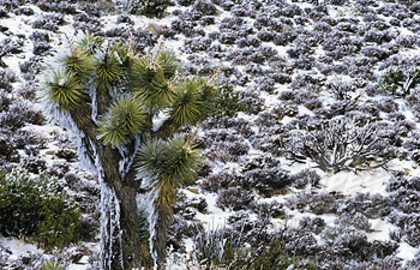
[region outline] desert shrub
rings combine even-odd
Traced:
[[[157,16],[161,16],[165,10],[167,6],[168,2],[167,0],[128,0],[125,7],[126,11],[131,14],[138,15]]]
[[[219,228],[207,233],[203,232],[195,239],[194,243],[193,260],[209,269],[224,269],[223,267],[230,269],[252,269],[256,270],[285,269],[299,269],[314,270],[318,268],[313,264],[302,261],[297,257],[291,256],[286,252],[285,243],[281,240],[282,233],[272,235],[267,241],[267,243],[260,242],[255,245],[245,245],[244,236],[244,232],[233,232],[224,228]],[[264,232],[255,232],[255,235],[265,234]],[[258,228],[258,230],[265,230],[265,228]]]
[[[52,13],[45,15],[38,19],[32,23],[32,27],[36,29],[41,29],[55,31],[59,29],[58,25],[59,27],[61,24],[62,26],[65,21],[64,19],[64,15],[59,13]]]
[[[45,261],[42,265],[42,266],[41,270],[65,270],[65,268],[61,266],[60,265],[57,261],[53,260],[49,261]]]
[[[378,157],[379,153],[383,150],[383,145],[377,143],[379,139],[377,126],[373,124],[359,125],[346,118],[342,118],[324,122],[322,130],[315,130],[311,131],[307,129],[306,131],[296,130],[292,132],[290,137],[283,142],[283,149],[287,158],[297,162],[305,162],[308,158],[317,164],[317,167],[325,171],[337,172],[342,170],[355,169],[364,170],[383,166],[388,160],[384,157]]]
[[[346,213],[338,217],[335,221],[335,223],[340,225],[343,226],[350,226],[355,228],[359,230],[364,230],[362,231],[370,232],[372,231],[371,226],[368,219],[364,214],[360,212],[350,214]]]
[[[9,38],[4,38],[0,43],[0,55],[11,54],[19,54],[23,52],[24,39],[20,38],[13,38],[7,37]]]
[[[390,202],[389,198],[384,198],[381,194],[357,193],[356,195],[345,199],[343,205],[340,209],[338,213],[340,215],[345,212],[351,214],[361,211],[367,217],[373,219],[383,217],[389,214],[390,210]]]
[[[339,202],[343,197],[342,193],[336,192],[332,192],[328,193],[324,192],[323,193],[307,192],[304,191],[297,194],[293,197],[288,198],[286,202],[286,206],[290,209],[295,210],[299,210],[300,212],[304,212],[308,211],[317,215],[320,215],[330,213],[337,213],[339,206]]]
[[[397,66],[392,66],[384,71],[378,82],[379,90],[381,93],[386,95],[401,96],[406,97],[404,96],[410,95],[411,90],[420,82],[420,71],[418,68],[402,69]]]
[[[241,210],[246,210],[249,204],[254,200],[254,196],[252,192],[237,186],[233,186],[235,187],[230,187],[226,189],[218,191],[217,206],[223,209],[228,208],[226,209],[231,209],[235,211]]]
[[[317,174],[315,170],[308,169],[304,169],[304,170],[290,176],[291,180],[296,188],[304,189],[309,183],[312,187],[318,187],[320,184],[321,177]]]
[[[307,229],[316,234],[319,234],[325,229],[326,225],[325,220],[319,217],[310,218],[312,217],[304,217],[299,221],[300,227],[304,230],[306,230]]]
[[[75,229],[78,225],[80,221],[80,215],[79,210],[75,207],[71,201],[66,198],[66,192],[59,189],[55,182],[42,176],[36,178],[32,178],[26,173],[15,172],[8,174],[0,172],[0,232],[5,235],[10,235],[22,237],[28,237],[48,248],[55,246],[62,247],[76,240],[77,236]]]
[[[332,79],[328,84],[328,89],[337,100],[348,100],[352,98],[352,93],[356,92],[355,91],[355,87],[350,83],[342,80],[336,79]]]

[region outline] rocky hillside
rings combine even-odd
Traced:
[[[32,175],[44,174],[47,178],[56,179],[57,189],[66,191],[66,195],[79,207],[81,215],[77,241],[61,249],[37,247],[35,242],[5,235],[0,238],[0,269],[39,269],[43,261],[56,260],[68,269],[98,269],[99,214],[100,189],[95,173],[80,167],[76,147],[71,135],[48,120],[37,100],[37,87],[48,57],[55,54],[61,45],[72,41],[79,32],[86,31],[106,40],[131,44],[138,53],[146,53],[155,45],[173,50],[181,61],[187,75],[216,75],[222,92],[221,109],[200,128],[198,143],[203,149],[205,161],[197,183],[179,192],[175,221],[170,230],[168,269],[200,269],[199,264],[212,264],[224,269],[235,264],[234,256],[247,260],[249,269],[258,257],[266,269],[394,269],[420,269],[420,3],[413,0],[334,0],[312,1],[269,0],[172,0],[166,9],[158,9],[157,16],[136,15],[125,1],[84,1],[0,0],[0,168],[8,173],[23,169]]]

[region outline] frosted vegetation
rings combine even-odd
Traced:
[[[0,0],[0,169],[0,269],[129,269],[136,267],[171,269],[390,269],[416,270],[420,268],[420,125],[420,3],[412,0],[329,0],[319,1],[257,0],[53,1]],[[189,157],[188,162],[180,164],[181,157]],[[126,238],[127,229],[135,236]],[[130,254],[138,249],[140,256]]]

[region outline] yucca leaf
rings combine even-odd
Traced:
[[[140,131],[145,122],[146,114],[141,104],[137,98],[129,95],[124,95],[112,105],[107,113],[99,123],[98,131],[99,135],[98,138],[105,144],[115,146],[125,143],[127,139],[127,136],[133,135]]]
[[[58,104],[60,109],[65,110],[72,109],[77,107],[81,99],[82,93],[82,88],[77,77],[72,73],[62,70],[53,70],[46,79],[43,86],[44,91],[47,98],[52,102]]]
[[[142,99],[144,103],[150,110],[155,111],[160,110],[169,106],[173,103],[175,96],[174,90],[171,86],[171,82],[178,68],[178,65],[175,58],[172,53],[164,51],[157,56],[153,54],[143,57],[134,60],[133,66],[131,71],[130,80],[133,88],[136,95]]]
[[[177,59],[176,58],[174,53],[170,51],[164,50],[160,54],[159,53],[158,64],[163,73],[164,77],[168,80],[172,78],[176,73],[179,69],[179,63]]]
[[[78,35],[78,39],[75,43],[76,45],[76,49],[82,53],[84,53],[92,55],[96,53],[98,49],[100,49],[102,43],[99,38],[94,36],[87,31]]]
[[[173,189],[192,183],[196,175],[200,162],[200,152],[195,146],[191,146],[190,143],[180,136],[169,141],[155,140],[145,144],[141,148],[138,153],[137,161],[139,176],[151,180],[150,183],[153,187],[158,188],[164,185],[169,185]]]
[[[166,146],[166,142],[159,140],[152,140],[149,142],[143,144],[139,150],[137,155],[137,159],[138,173],[141,178],[152,179],[160,178],[162,169],[166,164],[167,160],[167,156],[165,156]]]
[[[194,123],[200,118],[200,109],[202,105],[203,101],[201,96],[201,92],[202,82],[196,78],[188,78],[182,82],[179,86],[177,90],[177,95],[173,105],[170,112],[171,118],[177,125],[186,125]]]
[[[96,77],[95,78],[99,91],[106,90],[110,90],[111,86],[113,86],[118,79],[122,78],[124,73],[124,69],[117,58],[112,49],[108,49],[104,52],[97,52],[94,63],[94,68]]]
[[[71,73],[76,74],[81,77],[85,77],[86,79],[93,69],[92,62],[92,58],[85,52],[79,51],[75,49],[69,49],[71,50],[71,54],[65,56],[58,60],[65,66],[66,70],[67,71]]]

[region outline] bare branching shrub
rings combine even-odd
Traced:
[[[344,170],[363,170],[380,167],[384,166],[388,160],[384,157],[379,156],[383,146],[378,143],[378,129],[376,125],[372,123],[367,123],[361,127],[354,122],[346,118],[342,118],[328,121],[322,124],[321,129],[311,130],[293,130],[288,138],[283,140],[283,151],[287,158],[295,162],[306,162],[308,158],[317,165],[316,167],[326,171],[336,172]]]
[[[351,84],[342,80],[336,79],[332,79],[328,84],[328,88],[329,90],[336,99],[341,100],[350,100],[352,97],[352,93],[356,92],[355,91],[355,87]]]

